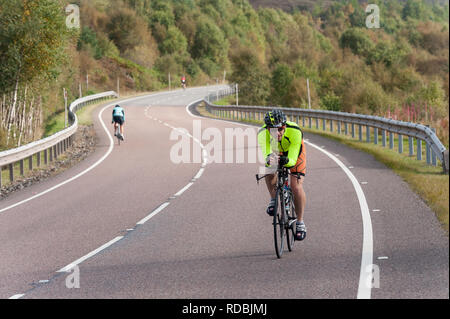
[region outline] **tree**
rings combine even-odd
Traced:
[[[58,74],[58,66],[64,59],[64,48],[68,35],[62,8],[62,2],[55,0],[30,0],[16,1],[0,0],[0,75],[0,92],[4,92],[12,89],[21,81],[29,82],[38,76],[55,79]]]
[[[230,78],[231,81],[239,84],[239,89],[241,93],[240,97],[240,101],[242,104],[255,105],[265,105],[269,96],[270,78],[263,64],[258,60],[257,55],[248,48],[240,48],[231,57],[232,68],[233,72]]]
[[[223,34],[219,28],[211,22],[203,20],[198,23],[194,41],[194,44],[192,48],[192,57],[197,58],[207,57],[212,59],[216,59],[220,56],[226,55],[227,51],[227,47],[225,39]]]
[[[288,100],[288,94],[291,87],[292,82],[294,78],[293,74],[290,68],[285,64],[279,63],[272,73],[271,84],[271,94],[270,99],[271,103],[282,105],[286,106],[286,105],[290,104]]]
[[[358,55],[365,56],[372,50],[374,46],[372,42],[368,36],[360,29],[354,28],[350,28],[343,33],[340,38],[340,46],[343,48],[350,48],[354,54]]]
[[[110,38],[121,52],[125,52],[127,50],[131,50],[146,41],[150,37],[146,23],[141,18],[136,15],[135,11],[127,8],[118,8],[112,13],[110,22],[106,25],[107,32]]]

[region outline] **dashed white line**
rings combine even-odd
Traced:
[[[137,225],[142,225],[152,218],[153,217],[159,213],[164,209],[170,204],[169,202],[165,202],[156,209],[150,214],[138,222]]]
[[[180,196],[182,194],[189,188],[193,185],[193,182],[191,182],[188,184],[175,194],[174,196]]]
[[[125,236],[118,236],[112,240],[82,257],[73,262],[59,270],[56,272],[67,272],[69,271],[76,266],[86,260],[112,245],[123,238]]]

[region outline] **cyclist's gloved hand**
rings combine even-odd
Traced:
[[[288,164],[289,160],[287,156],[280,156],[280,160],[278,161],[280,161],[280,165],[283,166],[287,164]]]
[[[266,167],[269,167],[275,165],[276,161],[275,163],[276,158],[275,154],[271,153],[273,154],[268,155],[266,159]]]

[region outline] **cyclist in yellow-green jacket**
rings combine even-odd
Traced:
[[[265,123],[258,133],[258,141],[259,145],[262,150],[267,166],[276,166],[279,159],[281,164],[290,169],[290,172],[295,176],[291,176],[290,184],[294,198],[295,211],[297,216],[296,231],[296,240],[303,240],[306,236],[306,227],[303,219],[306,197],[303,187],[303,182],[306,172],[306,152],[303,141],[303,134],[300,128],[296,123],[287,121],[284,113],[278,109],[274,109],[266,114],[264,119]],[[277,174],[272,174],[265,177],[266,184],[271,197],[271,199],[266,212],[272,217],[274,213],[276,192],[277,178]]]

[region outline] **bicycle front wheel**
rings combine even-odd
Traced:
[[[283,193],[277,190],[276,202],[273,220],[274,234],[274,241],[276,254],[278,258],[281,258],[284,248],[284,239],[286,235],[285,222],[285,217],[286,217],[285,213]]]
[[[290,210],[286,212],[287,219],[286,230],[286,235],[288,250],[292,251],[294,245],[295,237],[296,222],[295,205],[293,199],[292,191],[289,188],[289,202],[288,206]]]

